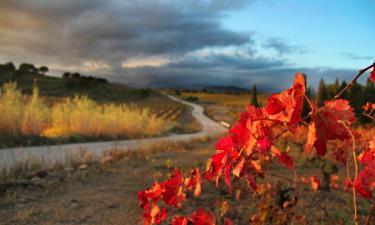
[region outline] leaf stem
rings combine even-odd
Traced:
[[[346,125],[344,121],[338,121],[343,125],[350,135],[352,140],[352,153],[354,166],[355,172],[355,176],[353,180],[357,179],[358,175],[358,169],[356,153],[355,151],[356,147],[355,138],[353,134],[350,130],[348,126]],[[358,225],[358,219],[357,208],[356,191],[354,185],[352,184],[353,203],[354,213],[354,221],[355,225]]]

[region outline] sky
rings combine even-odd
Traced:
[[[52,74],[59,75],[64,71],[79,72],[83,74],[104,77],[111,81],[122,83],[137,87],[178,87],[199,88],[216,85],[225,86],[233,85],[250,89],[255,83],[262,91],[278,91],[289,86],[296,72],[304,72],[307,76],[309,85],[316,86],[322,77],[329,83],[335,79],[348,80],[354,76],[357,70],[370,64],[375,60],[375,0],[318,0],[310,1],[288,0],[98,0],[0,0],[0,62],[12,61],[17,64],[24,62],[48,66]]]

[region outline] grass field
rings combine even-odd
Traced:
[[[209,104],[224,105],[243,106],[250,103],[251,99],[251,94],[249,93],[227,94],[229,93],[216,93],[194,92],[182,92],[182,97],[186,98],[190,96],[199,98],[197,102],[202,103]],[[268,96],[269,95],[263,94],[258,94],[258,100],[260,104],[264,105]]]

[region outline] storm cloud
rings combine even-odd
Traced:
[[[253,1],[249,0],[192,0],[188,1],[166,0],[134,0],[130,1],[112,0],[1,0],[0,8],[0,61],[28,62],[40,65],[47,65],[56,73],[67,71],[77,71],[92,75],[103,76],[110,80],[140,87],[199,87],[209,85],[235,85],[249,88],[252,83],[258,83],[268,90],[273,90],[285,87],[298,69],[284,58],[285,55],[296,52],[303,54],[302,48],[292,45],[277,37],[270,38],[264,43],[257,43],[254,37],[256,32],[239,32],[223,26],[222,21],[230,11],[239,10]],[[262,55],[258,48],[273,49],[278,53],[273,56]],[[321,70],[313,70],[311,74],[317,74],[315,80],[322,76]]]

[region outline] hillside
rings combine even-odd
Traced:
[[[71,97],[77,95],[85,95],[96,101],[105,102],[130,102],[144,100],[149,97],[161,96],[160,93],[147,89],[139,89],[131,88],[127,86],[118,84],[113,84],[105,82],[95,82],[88,80],[72,80],[60,77],[55,77],[33,72],[23,72],[18,70],[10,72],[0,71],[0,85],[10,82],[16,82],[19,90],[26,94],[31,94],[33,86],[35,83],[40,90],[40,94],[44,96],[57,97]]]

